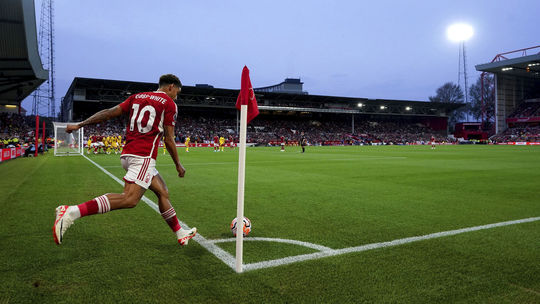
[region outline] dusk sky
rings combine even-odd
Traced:
[[[447,39],[446,28],[456,22],[468,22],[474,29],[474,35],[466,44],[470,84],[480,75],[475,70],[474,65],[490,62],[497,53],[540,45],[540,0],[499,1],[487,0],[449,1],[423,0],[395,1],[322,1],[316,0],[274,1],[193,1],[171,0],[142,1],[134,0],[55,0],[56,96],[57,107],[74,77],[103,78],[117,80],[156,82],[160,74],[173,73],[179,76],[185,86],[206,83],[219,88],[239,89],[241,72],[244,65],[249,66],[253,87],[261,87],[276,84],[288,77],[301,78],[309,94],[426,101],[446,81],[458,82],[458,44]],[[37,22],[39,26],[41,0],[35,0]],[[28,97],[22,106],[31,112],[32,100]]]

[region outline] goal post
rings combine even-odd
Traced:
[[[83,134],[84,128],[81,128],[71,133],[67,133],[66,130],[68,123],[62,122],[53,122],[54,128],[54,156],[64,156],[79,155],[83,155],[84,147]]]

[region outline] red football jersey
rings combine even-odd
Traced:
[[[215,144],[219,143],[219,137],[218,136],[214,136],[214,143],[217,143]]]
[[[129,112],[129,117],[128,124],[126,128],[126,143],[121,154],[139,157],[150,157],[156,160],[158,151],[159,139],[163,136],[164,126],[174,126],[177,114],[177,107],[174,101],[164,92],[154,91],[156,92],[146,92],[133,95],[120,104],[123,112]]]

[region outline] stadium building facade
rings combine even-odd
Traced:
[[[496,55],[490,63],[476,65],[476,70],[485,73],[492,73],[495,77],[495,130],[497,134],[502,133],[510,127],[522,126],[524,127],[540,125],[540,45],[538,46],[503,53]]]
[[[283,119],[287,120],[304,119],[318,120],[319,119],[345,121],[349,124],[351,134],[355,134],[355,124],[365,120],[388,121],[398,121],[413,124],[421,124],[443,135],[447,133],[448,114],[462,105],[457,104],[424,102],[420,101],[360,98],[316,95],[311,95],[303,91],[301,79],[287,79],[278,85],[255,89],[260,111],[260,116],[254,123],[261,119]],[[152,83],[86,78],[76,77],[62,100],[61,115],[63,121],[78,121],[99,110],[117,105],[132,94],[140,92],[157,90],[157,83]],[[234,109],[239,90],[218,88],[205,84],[206,85],[184,86],[177,102],[181,115],[203,115],[208,114],[212,117],[219,117],[238,118],[238,112]]]

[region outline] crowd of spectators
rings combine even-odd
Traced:
[[[507,117],[511,118],[516,118],[533,117],[540,116],[540,102],[523,102],[518,106],[512,114]]]
[[[439,142],[448,140],[445,135],[419,123],[396,120],[389,120],[357,119],[354,124],[354,132],[350,120],[333,119],[320,119],[281,117],[259,117],[247,126],[247,142],[259,145],[279,144],[283,138],[288,144],[297,144],[301,137],[305,137],[310,145],[345,144],[365,145],[374,144],[411,144],[428,143],[433,136]],[[188,135],[193,143],[211,143],[215,135],[238,141],[237,122],[236,118],[209,115],[206,113],[198,115],[187,114],[178,117],[175,130],[177,142],[183,142]],[[21,145],[35,142],[35,120],[33,116],[24,116],[14,113],[0,113],[0,148]],[[540,126],[520,126],[511,128],[490,138],[493,142],[524,141],[531,141],[540,142]],[[124,136],[127,120],[125,116],[84,128],[85,140],[91,136]],[[508,117],[525,117],[540,116],[540,102],[524,102]]]
[[[519,124],[515,126],[511,126],[501,133],[495,135],[490,138],[492,142],[498,143],[505,142],[540,142],[540,126],[536,125],[527,125]],[[534,102],[523,102],[516,108],[512,114],[507,117],[511,118],[517,118],[536,117],[540,116],[540,101]]]
[[[316,120],[297,120],[285,119],[287,120],[258,118],[248,125],[247,134],[247,141],[259,145],[280,142],[281,138],[290,143],[298,142],[302,134],[311,145],[324,145],[330,143],[355,144],[407,144],[423,142],[428,142],[433,135],[443,140],[435,131],[420,124],[414,124],[402,122],[387,122],[365,121],[355,122],[354,133],[350,121]],[[181,138],[190,137],[192,142],[211,142],[215,135],[236,138],[237,119],[194,117],[184,116],[178,121],[176,130]]]
[[[303,135],[311,145],[340,144],[405,144],[427,142],[436,132],[420,124],[389,121],[356,121],[354,131],[352,132],[351,122],[343,120],[333,120],[291,119],[268,119],[260,117],[248,125],[247,134],[247,141],[255,144],[262,145],[279,142],[282,138],[289,144],[296,144]],[[183,142],[188,135],[193,143],[211,143],[215,135],[238,140],[236,118],[213,117],[209,115],[184,115],[179,117],[176,126],[176,142]],[[34,142],[34,117],[9,113],[0,113],[0,145],[5,145],[13,143]],[[86,126],[84,131],[85,139],[93,135],[104,136],[113,136],[124,135],[127,122],[125,116],[91,126]],[[444,139],[436,135],[440,141]]]
[[[35,141],[35,118],[30,116],[23,116],[16,113],[0,113],[0,148],[14,147],[22,145],[26,143],[31,143]]]
[[[115,137],[119,135],[123,136],[125,131],[125,117],[118,117],[104,122],[93,125],[89,125],[84,127],[84,133],[85,139],[91,136],[115,136]]]
[[[496,143],[507,142],[540,142],[540,126],[521,126],[519,127],[515,127],[506,129],[505,131],[499,134],[492,136],[491,140]]]

